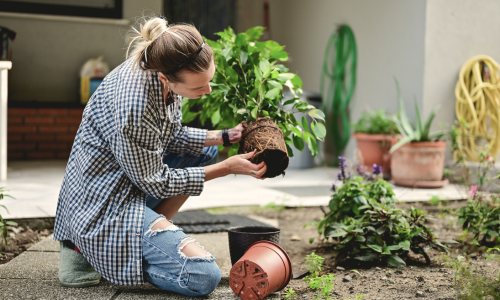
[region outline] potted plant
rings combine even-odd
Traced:
[[[389,151],[392,145],[396,141],[395,135],[399,133],[399,131],[393,119],[382,110],[378,110],[374,111],[365,111],[357,122],[353,124],[353,128],[354,132],[353,136],[357,142],[357,150],[358,159],[367,171],[373,172],[373,165],[382,166],[382,168],[384,175],[389,176],[391,171],[390,166],[390,156]]]
[[[431,113],[425,122],[421,117],[418,104],[415,100],[416,122],[415,126],[410,122],[405,112],[401,96],[399,85],[396,79],[397,91],[398,89],[399,108],[397,113],[393,118],[402,136],[400,140],[391,147],[390,152],[392,154],[391,161],[392,178],[395,183],[403,186],[427,188],[436,188],[444,186],[448,183],[448,179],[443,179],[446,142],[443,140],[445,134],[441,131],[430,134],[430,128],[436,113],[436,107]]]
[[[198,99],[183,99],[183,121],[188,122],[199,116],[202,125],[208,118],[216,128],[233,127],[244,121],[244,128],[241,143],[232,145],[229,151],[229,157],[240,152],[246,153],[256,148],[258,153],[250,160],[254,163],[266,162],[268,168],[264,176],[270,178],[283,174],[293,153],[288,144],[292,144],[301,151],[306,144],[314,156],[318,153],[317,139],[322,140],[326,134],[323,112],[306,102],[299,99],[298,94],[302,93],[302,80],[295,74],[289,73],[287,68],[277,61],[287,61],[288,55],[283,46],[274,41],[257,41],[262,34],[264,27],[254,27],[243,33],[235,34],[231,27],[219,33],[220,39],[216,41],[206,40],[213,50],[216,67],[216,71],[211,84],[213,92]],[[300,121],[293,116],[297,112],[302,112],[309,115],[313,121],[309,124],[304,116]],[[283,101],[283,87],[288,88],[293,95],[292,99]]]

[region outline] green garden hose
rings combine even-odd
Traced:
[[[332,117],[327,119],[327,125],[332,136],[335,148],[335,157],[340,156],[347,145],[350,137],[350,123],[348,113],[348,108],[355,88],[356,80],[357,52],[354,35],[350,27],[346,25],[340,25],[336,31],[331,36],[328,42],[325,53],[321,77],[320,87],[322,96],[323,110],[327,115]],[[334,53],[329,53],[334,48]]]

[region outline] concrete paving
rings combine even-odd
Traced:
[[[207,182],[201,195],[197,197],[191,197],[180,210],[202,209],[214,207],[250,205],[263,205],[273,202],[290,206],[312,206],[327,205],[331,196],[330,188],[338,173],[338,169],[320,167],[309,169],[290,169],[286,171],[286,176],[263,180],[257,180],[249,176],[238,175],[238,176],[231,175]],[[5,198],[1,203],[9,209],[9,213],[2,212],[2,216],[9,219],[26,218],[55,217],[58,196],[67,162],[60,160],[52,161],[10,161],[8,169],[8,181],[0,182],[0,186],[7,188],[9,194],[17,199]],[[467,192],[453,185],[449,185],[439,189],[414,189],[394,187],[397,198],[401,201],[428,201],[433,195],[447,200],[463,199],[467,198]]]
[[[33,246],[23,253],[8,263],[0,266],[0,299],[51,299],[98,299],[129,300],[136,299],[149,300],[164,299],[181,300],[194,299],[174,293],[163,291],[148,284],[137,287],[129,287],[114,285],[103,279],[98,286],[83,288],[68,288],[61,286],[58,280],[59,252],[59,242],[54,241],[51,235]],[[227,233],[211,233],[207,234],[190,234],[214,256],[223,276],[221,282],[215,291],[210,295],[201,299],[228,300],[238,299],[231,290],[228,283],[229,272],[231,268]],[[279,294],[275,293],[265,299],[279,299]]]

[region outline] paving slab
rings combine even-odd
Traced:
[[[23,279],[46,280],[53,280],[58,278],[58,273],[60,257],[60,254],[56,252],[33,252],[27,251],[22,253],[8,263],[0,266],[0,279]]]
[[[58,280],[41,280],[19,279],[2,279],[0,282],[0,299],[5,300],[18,300],[22,299],[45,300],[79,300],[83,299],[102,300],[111,300],[117,291],[117,286],[113,285],[106,281],[101,282],[99,285],[83,288],[67,288],[61,285]],[[138,296],[136,299],[140,299]]]
[[[160,290],[149,284],[145,284],[144,286],[136,287],[120,287],[115,300],[132,300],[136,299],[147,300],[157,300],[161,299],[178,300],[208,299],[213,300],[236,300],[241,299],[232,292],[227,279],[223,279],[216,289],[211,294],[206,297],[197,298],[189,297],[174,293]],[[265,298],[267,300],[276,299],[280,299],[279,293],[274,293]]]
[[[28,251],[43,252],[60,252],[60,250],[59,241],[54,241],[53,236],[53,234],[46,237],[28,249],[26,250]]]

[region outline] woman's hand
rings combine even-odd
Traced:
[[[236,143],[240,142],[242,136],[242,132],[244,129],[242,125],[242,123],[240,123],[234,128],[228,130],[229,139],[230,143]]]
[[[261,162],[260,164],[254,164],[248,160],[253,157],[257,150],[254,151],[244,154],[233,156],[224,161],[226,165],[227,170],[229,174],[239,174],[248,175],[258,179],[266,179],[262,177],[265,173],[267,169],[265,162]]]

